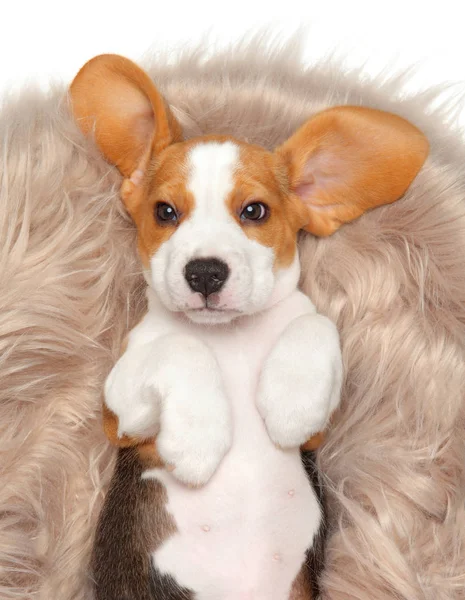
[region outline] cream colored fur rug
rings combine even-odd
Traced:
[[[435,93],[399,101],[403,80],[364,82],[358,73],[345,74],[336,64],[325,64],[304,71],[297,51],[291,47],[273,53],[253,44],[205,60],[201,52],[183,56],[169,68],[162,58],[150,70],[189,135],[226,132],[270,148],[283,140],[312,113],[332,105],[354,103],[396,111],[427,132],[433,145],[430,159],[406,197],[394,205],[374,211],[325,240],[302,238],[303,286],[322,312],[336,320],[341,330],[346,373],[342,411],[318,459],[330,497],[328,556],[322,595],[327,600],[442,600],[465,598],[465,149],[457,133],[444,124],[446,114],[430,109]],[[117,198],[118,176],[80,135],[70,116],[62,90],[45,94],[28,91],[6,102],[0,116],[0,453],[0,599],[87,600],[93,598],[86,569],[97,517],[115,458],[101,431],[99,414],[102,383],[117,355],[122,337],[144,308],[143,287],[134,248],[134,231]]]

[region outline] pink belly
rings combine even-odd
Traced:
[[[236,600],[249,598],[255,600],[288,600],[290,589],[304,562],[306,550],[312,546],[313,539],[320,526],[321,510],[314,491],[303,468],[298,450],[286,451],[277,449],[270,440],[259,415],[250,402],[250,410],[243,410],[240,421],[236,421],[233,446],[211,481],[202,489],[192,490],[178,483],[169,472],[152,470],[151,475],[163,482],[167,491],[167,510],[173,517],[178,531],[157,549],[153,556],[154,565],[160,572],[172,575],[178,584],[195,592],[196,600]]]

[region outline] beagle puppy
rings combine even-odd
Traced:
[[[198,600],[307,600],[312,596],[305,562],[322,523],[322,509],[302,461],[301,448],[316,446],[339,402],[343,372],[339,337],[335,324],[316,310],[310,299],[298,289],[300,271],[297,238],[301,229],[325,237],[372,207],[393,202],[402,196],[427,158],[428,144],[422,133],[401,117],[373,109],[351,106],[335,107],[314,116],[273,152],[229,136],[209,135],[183,141],[179,125],[149,76],[132,62],[120,56],[102,55],[85,64],[70,86],[74,116],[85,135],[92,135],[105,158],[119,169],[123,177],[121,197],[137,228],[139,253],[147,283],[148,312],[129,334],[126,349],[106,380],[104,414],[107,436],[119,446],[138,447],[139,481],[148,481],[154,506],[146,506],[139,530],[150,556],[152,597],[187,598]],[[118,560],[132,562],[123,552]],[[96,596],[108,598],[102,589]]]

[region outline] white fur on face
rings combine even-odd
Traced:
[[[184,312],[191,320],[201,323],[216,323],[227,322],[240,315],[254,313],[291,292],[296,287],[299,275],[299,266],[297,257],[288,269],[283,269],[274,273],[274,251],[247,237],[226,206],[226,201],[234,186],[234,174],[240,163],[239,148],[232,142],[209,142],[193,146],[187,157],[188,178],[187,187],[194,197],[195,207],[188,219],[182,223],[170,238],[162,244],[151,260],[149,282],[163,303],[171,310]],[[227,263],[229,270],[229,276],[221,290],[212,297],[214,306],[206,308],[204,296],[191,290],[184,277],[184,270],[188,262],[199,258],[215,258]]]

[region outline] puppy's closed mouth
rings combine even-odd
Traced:
[[[213,307],[209,306],[205,306],[197,308],[189,309],[190,311],[199,312],[226,312],[226,309]]]

